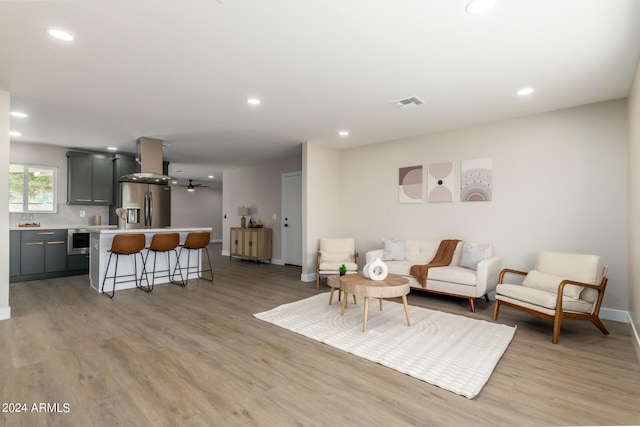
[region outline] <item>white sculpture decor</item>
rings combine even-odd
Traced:
[[[376,258],[376,259],[366,264],[363,269],[362,272],[365,277],[372,280],[383,280],[387,277],[388,273],[388,267],[380,258]]]

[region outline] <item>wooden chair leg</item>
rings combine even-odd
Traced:
[[[495,302],[493,317],[494,322],[495,321],[498,319],[499,313],[500,301],[496,299]]]
[[[605,326],[597,316],[593,316],[590,320],[592,320],[590,321],[604,333],[602,334],[608,335],[609,333]]]
[[[487,293],[486,295],[485,293],[484,297],[486,302],[489,303],[490,303],[490,299]]]
[[[470,311],[475,313],[475,309],[474,298],[469,298]]]
[[[554,319],[552,342],[553,344],[557,344],[558,343],[561,326],[563,317],[561,312],[557,312]]]

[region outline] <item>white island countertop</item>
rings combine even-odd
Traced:
[[[183,244],[190,232],[211,232],[212,227],[168,227],[166,228],[139,228],[135,229],[99,228],[89,229],[91,238],[90,247],[89,279],[91,287],[101,293],[103,289],[108,292],[116,291],[136,287],[133,274],[139,277],[142,273],[142,263],[124,262],[118,267],[118,276],[129,276],[130,280],[119,281],[116,285],[112,277],[108,277],[105,284],[105,272],[109,266],[110,250],[115,236],[121,234],[144,234],[147,247],[151,242],[154,234],[173,233],[179,233],[180,240]],[[154,261],[145,267],[149,278],[155,277],[156,284],[170,282],[167,274],[162,277],[155,276],[153,271],[175,271],[176,262],[175,258],[178,254],[169,255],[169,259],[164,256],[154,257]],[[189,278],[197,278],[202,265],[202,257],[191,257],[191,264],[188,251],[180,252],[180,267]],[[143,258],[147,259],[147,252],[145,248]],[[112,266],[109,274],[113,275],[114,267]],[[174,261],[169,260],[174,257]]]
[[[212,227],[167,227],[165,228],[148,228],[126,229],[111,228],[107,229],[89,229],[90,233],[107,234],[132,234],[141,233],[145,234],[150,233],[167,233],[176,232],[180,233],[187,232],[203,232],[212,231]]]

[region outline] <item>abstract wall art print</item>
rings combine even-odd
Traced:
[[[427,180],[427,201],[430,203],[439,203],[454,202],[454,162],[444,162],[442,163],[434,163],[428,165]]]
[[[492,201],[492,159],[477,159],[471,160],[461,161],[461,174],[460,187],[461,191],[460,196],[462,202]]]
[[[422,166],[413,166],[411,167],[405,167],[399,168],[399,203],[420,203],[424,201],[423,196],[423,176],[422,172],[423,168]]]

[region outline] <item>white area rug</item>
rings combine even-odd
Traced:
[[[378,300],[370,300],[367,332],[363,334],[363,299],[359,298],[355,306],[351,299],[344,316],[340,316],[341,306],[337,301],[328,306],[328,294],[324,293],[253,315],[257,318],[396,370],[471,399],[480,392],[514,335],[516,328],[413,306],[408,306],[413,326],[407,327],[403,304],[385,300],[380,313]]]

